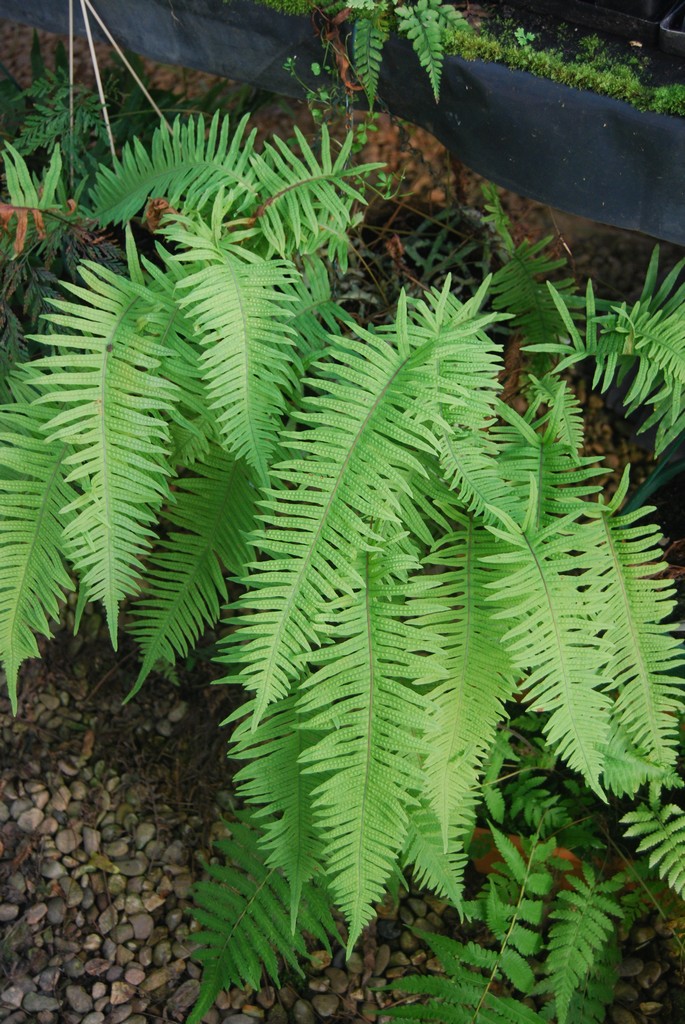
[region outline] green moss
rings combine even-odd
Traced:
[[[312,0],[257,0],[261,6],[267,6],[282,13],[290,15],[301,15],[310,14],[315,6]],[[224,0],[224,2],[230,2],[230,0]]]
[[[512,34],[496,37],[484,31],[481,35],[473,34],[449,33],[445,41],[445,52],[467,59],[501,64],[581,90],[594,92],[629,103],[640,110],[648,110],[685,117],[685,84],[654,87],[644,83],[639,75],[642,69],[640,59],[631,55],[621,62],[607,53],[597,36],[588,36],[581,42],[577,58],[571,62],[559,49],[538,50],[529,44],[520,46]]]

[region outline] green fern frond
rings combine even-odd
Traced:
[[[513,249],[507,262],[492,277],[492,299],[493,309],[513,315],[508,327],[521,335],[528,348],[533,345],[548,343],[562,334],[565,328],[557,306],[545,280],[566,266],[565,259],[551,257],[546,253],[552,240],[548,237],[534,243],[525,240]],[[555,293],[561,301],[566,302],[574,294],[575,284],[571,278],[554,281]]]
[[[196,337],[203,350],[200,359],[200,368],[206,385],[210,409],[214,410],[221,441],[236,458],[244,458],[253,469],[260,483],[268,482],[270,465],[281,427],[281,417],[288,398],[296,388],[299,370],[294,350],[293,333],[289,326],[294,300],[287,292],[294,280],[294,269],[291,264],[275,259],[265,260],[246,249],[226,241],[215,241],[213,229],[205,225],[176,224],[167,231],[169,238],[184,249],[173,258],[190,269],[177,282],[178,304],[195,327]]]
[[[278,956],[292,969],[301,974],[297,958],[306,954],[304,930],[315,937],[325,948],[329,948],[328,935],[337,933],[329,910],[327,895],[311,882],[307,888],[306,899],[302,901],[295,931],[290,930],[290,896],[288,884],[276,869],[266,864],[255,832],[238,822],[230,824],[232,839],[219,841],[215,846],[227,863],[205,865],[211,880],[199,882],[194,888],[195,906],[192,911],[202,928],[192,936],[201,947],[193,955],[203,966],[203,976],[200,996],[188,1019],[188,1024],[198,1024],[219,993],[233,985],[260,987],[263,968],[278,985]]]
[[[157,661],[164,660],[173,663],[177,655],[184,656],[197,641],[205,627],[218,621],[221,607],[227,596],[222,567],[233,574],[238,573],[247,560],[249,549],[245,538],[254,526],[255,491],[245,466],[214,445],[206,456],[196,461],[193,474],[181,476],[174,488],[174,501],[165,514],[173,529],[152,553],[149,562],[144,596],[132,606],[133,625],[130,630],[141,646],[143,661],[136,681],[127,700],[138,691]]]
[[[662,307],[654,310],[648,302],[639,301],[629,310],[626,304],[616,308],[612,315],[603,319],[596,352],[597,365],[595,379],[603,378],[603,390],[610,382],[612,365],[617,364],[621,378],[630,367],[636,366],[636,373],[624,400],[628,415],[648,404],[653,406],[653,414],[640,426],[641,431],[657,425],[655,449],[657,455],[682,432],[685,421],[685,313],[682,306],[668,311]]]
[[[393,981],[393,989],[411,994],[431,997],[428,1001],[409,1005],[391,1005],[384,1008],[384,1013],[394,1019],[411,1020],[428,1024],[542,1024],[544,1018],[515,997],[497,994],[492,989],[492,983],[497,977],[501,964],[499,952],[471,942],[462,944],[444,936],[422,933],[422,937],[428,944],[443,966],[446,976],[432,975],[408,975]]]
[[[300,762],[303,754],[320,738],[321,733],[308,729],[296,711],[296,699],[294,695],[274,704],[255,730],[251,724],[252,702],[237,709],[226,721],[239,723],[233,731],[229,755],[246,763],[234,777],[241,795],[255,810],[252,817],[260,823],[263,835],[261,847],[268,852],[267,865],[281,868],[290,885],[291,908],[291,924],[294,930],[302,894],[310,880],[321,873],[322,845],[314,823],[313,792],[316,781],[312,775],[303,772]]]
[[[464,886],[464,872],[468,861],[462,847],[445,852],[442,830],[438,818],[433,809],[422,802],[418,808],[410,808],[407,835],[402,857],[403,863],[411,869],[412,877],[418,886],[427,888],[456,907],[461,906]],[[462,807],[460,817],[466,819],[469,807]],[[472,818],[475,818],[475,806],[471,806]]]
[[[609,643],[599,637],[611,625],[601,593],[587,591],[594,561],[592,549],[593,532],[574,521],[574,516],[553,520],[539,532],[526,525],[537,517],[539,503],[533,487],[527,516],[520,533],[490,527],[510,548],[486,557],[487,562],[496,561],[504,572],[491,585],[494,600],[507,604],[499,616],[516,620],[502,641],[525,676],[523,686],[530,704],[551,714],[544,727],[549,740],[571,767],[581,772],[590,786],[601,795],[600,779],[608,731],[610,701],[605,691],[609,675],[602,669]]]
[[[423,783],[418,762],[425,750],[420,729],[427,710],[427,698],[416,689],[431,683],[442,670],[426,653],[431,651],[430,631],[405,621],[411,605],[398,597],[411,586],[406,576],[417,565],[411,556],[402,554],[401,547],[389,543],[384,553],[366,552],[358,562],[359,590],[329,605],[322,633],[330,643],[310,658],[319,668],[302,684],[299,708],[309,728],[324,732],[324,736],[300,757],[306,771],[327,776],[312,793],[330,890],[349,923],[348,952],[352,948],[365,924],[374,916],[374,904],[380,900],[408,832],[408,808],[414,806]]]
[[[94,216],[103,224],[122,224],[140,214],[149,199],[165,197],[172,209],[209,210],[217,194],[222,191],[234,217],[244,215],[257,201],[258,189],[249,161],[256,129],[246,136],[247,118],[243,118],[232,132],[229,117],[222,117],[217,111],[207,128],[204,118],[174,119],[171,134],[165,125],[160,126],[153,135],[150,151],[136,138],[125,146],[120,160],[115,161],[113,168],[100,165],[91,197]]]
[[[398,31],[410,40],[422,66],[428,74],[436,102],[439,97],[439,90],[444,58],[444,35],[449,28],[465,28],[466,22],[454,8],[440,0],[418,0],[413,6],[397,6],[394,12],[398,20]]]
[[[136,591],[142,556],[148,548],[157,511],[167,493],[169,432],[163,414],[168,414],[177,396],[174,386],[156,373],[166,352],[145,330],[145,314],[156,301],[136,284],[101,267],[85,264],[80,271],[86,287],[66,286],[79,302],[54,301],[59,312],[49,315],[50,322],[66,330],[36,339],[54,347],[58,354],[31,363],[33,385],[42,395],[37,401],[62,409],[43,426],[48,442],[61,441],[71,447],[65,458],[68,483],[79,485],[80,491],[64,512],[73,515],[64,532],[66,551],[81,577],[80,607],[88,600],[103,600],[113,644],[116,648],[118,608],[123,597]]]
[[[339,335],[340,325],[349,323],[349,316],[332,298],[331,286],[327,264],[315,255],[311,255],[302,259],[304,274],[296,276],[290,288],[285,293],[294,297],[296,301],[293,305],[292,315],[288,325],[294,333],[296,349],[304,372],[309,372],[314,361],[324,355],[331,335]]]
[[[11,203],[16,206],[37,209],[44,211],[59,204],[58,190],[61,183],[62,165],[60,147],[56,146],[52,153],[44,175],[39,179],[32,175],[23,157],[11,144],[6,142],[3,151],[3,160],[7,191]]]
[[[354,27],[354,69],[364,89],[370,107],[372,107],[376,97],[382,59],[382,52],[384,44],[387,40],[389,35],[387,28],[378,23],[376,19],[365,18],[356,20]]]
[[[552,911],[545,970],[547,977],[539,987],[539,991],[549,993],[554,996],[558,1024],[578,1019],[569,1015],[573,994],[583,989],[604,949],[614,934],[617,920],[622,916],[621,906],[616,895],[623,885],[623,879],[619,877],[602,881],[597,879],[591,867],[585,863],[582,878],[568,875],[569,889],[561,890],[557,893]]]
[[[596,564],[598,569],[603,558],[604,566],[599,584],[611,625],[606,635],[613,645],[606,675],[617,692],[615,714],[635,744],[651,762],[663,768],[675,764],[679,720],[673,715],[682,707],[683,685],[677,678],[677,670],[685,661],[683,646],[672,634],[666,620],[674,606],[672,585],[670,580],[654,578],[662,561],[661,551],[658,546],[659,532],[657,525],[637,522],[650,510],[641,509],[624,516],[615,514],[619,501],[613,501],[610,507],[593,506],[601,511],[597,521]]]
[[[65,461],[71,449],[59,440],[47,445],[40,428],[47,417],[26,404],[1,408],[0,445],[0,597],[0,658],[4,664],[6,678],[13,714],[17,712],[17,678],[20,665],[25,659],[39,655],[34,633],[49,637],[51,633],[49,620],[59,620],[59,602],[71,584],[63,559],[63,531],[65,520],[61,510],[73,500],[73,490],[65,480]]]
[[[295,145],[274,136],[275,144],[266,143],[262,154],[252,153],[250,160],[255,177],[259,182],[261,202],[254,210],[251,222],[266,242],[266,256],[290,257],[295,252],[305,256],[323,249],[330,261],[338,261],[343,271],[347,269],[348,234],[351,222],[350,209],[353,203],[367,205],[364,196],[355,185],[372,171],[383,168],[383,164],[351,165],[349,161],[354,134],[350,132],[334,159],[331,149],[331,142],[325,123],[321,128],[320,149],[317,157],[302,132],[295,126]]]
[[[491,747],[498,724],[505,717],[504,704],[511,696],[515,685],[515,674],[502,639],[505,630],[500,620],[493,617],[493,606],[489,599],[494,570],[482,559],[493,554],[499,546],[496,539],[473,519],[453,511],[455,527],[430,556],[429,561],[446,569],[434,578],[438,585],[431,593],[439,608],[420,619],[422,624],[439,635],[444,646],[446,678],[433,689],[426,724],[426,743],[428,751],[425,767],[428,798],[441,826],[444,850],[448,849],[454,835],[471,825],[470,807],[483,762]]]
[[[266,528],[255,542],[270,557],[257,564],[247,582],[253,588],[239,604],[255,612],[239,616],[237,633],[228,643],[248,642],[223,654],[224,663],[241,665],[243,685],[257,693],[256,721],[270,702],[287,695],[301,655],[319,641],[314,618],[324,603],[353,592],[361,583],[356,566],[357,552],[375,547],[379,541],[378,524],[401,521],[401,496],[408,496],[408,476],[424,473],[421,459],[437,450],[437,441],[425,419],[441,419],[442,400],[456,402],[461,395],[467,423],[477,390],[488,391],[493,387],[491,354],[479,341],[486,318],[478,316],[478,297],[463,307],[449,296],[449,282],[442,293],[431,296],[432,316],[424,303],[409,323],[405,308],[397,327],[378,335],[360,330],[361,342],[353,338],[332,338],[327,357],[316,365],[320,375],[309,382],[313,394],[304,400],[304,411],[296,415],[304,429],[285,436],[302,457],[277,465],[271,473],[276,484],[263,503]],[[438,366],[444,366],[471,384],[470,390],[438,376]]]
[[[657,868],[659,876],[680,896],[685,890],[685,812],[675,804],[649,806],[643,804],[636,811],[630,812],[621,819],[621,823],[630,826],[625,833],[626,838],[639,838],[638,853],[649,852],[649,866]]]

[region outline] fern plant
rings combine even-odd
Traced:
[[[155,259],[142,258],[128,233],[125,274],[85,261],[32,340],[42,353],[7,372],[0,420],[0,651],[15,710],[20,664],[37,651],[36,635],[49,636],[60,598],[76,581],[78,622],[87,601],[103,602],[113,645],[127,628],[142,646],[136,691],[159,660],[183,656],[216,621],[232,586],[217,659],[247,698],[232,716],[231,756],[243,762],[237,780],[257,835],[235,828],[235,871],[221,868],[200,892],[208,991],[254,978],[258,958],[275,972],[274,948],[285,954],[287,926],[298,937],[326,894],[344,916],[344,944],[351,949],[389,883],[405,868],[459,907],[465,859],[483,779],[514,697],[540,714],[548,748],[598,796],[672,784],[677,751],[681,647],[668,631],[672,586],[655,576],[659,555],[654,528],[620,512],[627,479],[609,503],[598,495],[600,467],[584,454],[581,409],[562,373],[570,361],[595,357],[606,384],[628,359],[644,367],[631,399],[650,400],[667,434],[682,412],[684,315],[673,279],[658,289],[651,270],[638,311],[623,305],[597,315],[591,292],[582,311],[566,285],[548,293],[539,279],[556,267],[535,247],[510,245],[505,265],[463,302],[453,294],[450,276],[417,299],[403,293],[386,324],[360,325],[334,301],[326,261],[345,269],[351,228],[359,219],[374,166],[350,162],[351,138],[336,152],[324,131],[317,153],[302,135],[257,149],[246,124],[216,117],[208,125],[198,118],[157,132],[148,151],[134,139],[114,167],[100,169],[87,211],[103,227],[143,215],[157,236]],[[522,864],[500,840],[519,894],[514,903],[493,881],[485,910],[501,943],[500,954],[462,953],[491,979],[501,974],[522,993],[533,984],[524,962],[535,942],[528,894],[543,883],[534,858]],[[543,371],[521,378],[518,409],[502,399],[502,336],[511,323],[524,346],[545,356]],[[42,183],[11,150],[5,166],[10,203],[45,203],[60,174],[54,162]],[[498,1019],[490,985],[476,979],[476,1004]],[[248,879],[238,869],[257,842],[261,858]],[[588,951],[576,961],[576,977],[587,976]],[[238,906],[244,909],[239,934],[231,931]],[[534,297],[538,311],[527,313],[523,296]]]

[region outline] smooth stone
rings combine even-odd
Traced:
[[[124,977],[128,983],[134,986],[138,986],[145,980],[145,971],[140,967],[132,965],[126,969]]]
[[[37,1013],[44,1010],[52,1011],[60,1008],[60,1001],[54,997],[43,994],[30,992],[25,997],[21,1008],[30,1013],[34,1012]]]
[[[72,828],[67,828],[57,832],[55,836],[55,844],[58,850],[64,854],[70,854],[80,846],[81,840],[77,832]]]
[[[72,908],[78,906],[82,902],[83,896],[83,889],[75,880],[70,877],[66,877],[60,882],[60,886],[65,898],[67,907]]]
[[[173,958],[172,943],[167,939],[163,939],[154,946],[152,961],[155,966],[160,967],[164,966],[170,962]]]
[[[17,985],[12,985],[5,989],[0,995],[0,1002],[6,1006],[8,1006],[13,1009],[19,1009],[24,999],[26,993]]]
[[[91,1011],[82,1020],[81,1024],[102,1024],[105,1020],[105,1015],[100,1011]]]
[[[175,724],[181,721],[186,715],[188,707],[187,702],[181,701],[174,706],[168,714],[167,717],[169,721]]]
[[[189,979],[179,986],[167,1002],[167,1008],[175,1013],[182,1013],[197,1001],[200,990],[200,984],[199,980],[193,979]]]
[[[135,987],[126,981],[118,980],[112,984],[110,1000],[113,1006],[117,1006],[128,1003],[134,997],[136,993]]]
[[[46,915],[48,910],[47,904],[43,902],[32,905],[27,911],[25,915],[26,923],[32,926],[39,923]]]
[[[144,913],[139,913],[131,916],[129,920],[132,927],[135,939],[142,941],[146,940],[150,935],[154,927],[154,919],[150,914]]]
[[[41,867],[40,872],[43,877],[51,880],[55,880],[66,875],[66,869],[59,860],[47,860]]]
[[[129,852],[129,842],[125,839],[117,839],[104,845],[104,852],[105,855],[113,860],[126,857]]]
[[[88,826],[84,826],[82,834],[83,844],[84,851],[89,857],[100,851],[101,836],[98,831]]]
[[[168,983],[171,977],[171,971],[166,967],[162,967],[150,973],[140,987],[143,991],[148,992],[154,991],[159,988]]]
[[[12,921],[18,916],[19,910],[19,905],[7,903],[2,903],[0,906],[0,923],[6,923]]]
[[[142,822],[136,827],[135,834],[135,844],[137,849],[141,850],[156,837],[156,827],[151,822]]]
[[[103,935],[107,935],[117,923],[118,916],[116,910],[111,906],[107,906],[98,918],[98,924],[100,931]]]
[[[312,1004],[321,1017],[329,1017],[335,1014],[339,1005],[339,1000],[338,996],[332,993],[322,994],[317,995],[312,998]]]
[[[125,921],[111,929],[110,936],[115,943],[120,944],[128,941],[133,938],[133,926],[127,921]]]
[[[48,900],[47,907],[47,918],[50,924],[56,925],[62,922],[64,918],[66,910],[66,901],[61,897],[57,896]]]
[[[127,877],[136,877],[144,874],[148,866],[148,861],[144,854],[140,854],[138,857],[124,860],[118,862],[117,866],[121,874]]]
[[[302,999],[298,999],[295,1003],[292,1010],[294,1021],[298,1024],[316,1024],[316,1018],[311,1004]]]
[[[22,812],[17,819],[17,824],[20,830],[26,833],[31,833],[37,830],[45,816],[43,811],[36,807],[32,807]]]
[[[640,986],[646,989],[651,988],[659,979],[663,971],[661,964],[656,961],[649,961],[644,967],[637,977],[637,980]]]
[[[92,1010],[93,1006],[93,999],[84,987],[73,985],[69,985],[66,989],[66,997],[67,1001],[73,1010],[80,1013],[86,1013]]]

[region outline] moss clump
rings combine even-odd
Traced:
[[[291,15],[303,15],[310,14],[314,6],[313,0],[256,0],[262,6],[267,6],[281,13]],[[230,0],[224,0],[224,2],[230,2]]]
[[[558,49],[535,49],[529,42],[523,45],[512,36],[496,37],[484,31],[481,35],[452,32],[445,40],[445,52],[470,60],[498,63],[581,90],[590,91],[629,103],[638,109],[685,117],[685,85],[651,86],[641,80],[639,63],[634,57],[624,62],[613,59],[603,50],[597,37],[591,36],[586,38],[575,60],[571,61]]]

